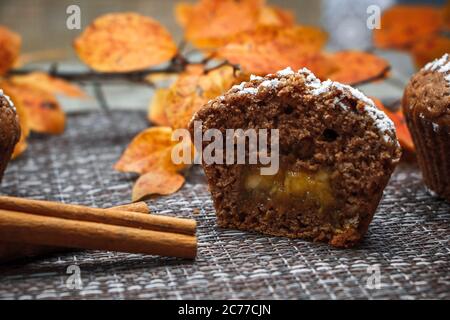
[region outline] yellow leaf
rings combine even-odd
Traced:
[[[288,27],[293,26],[295,19],[293,13],[287,10],[273,6],[266,6],[262,7],[259,15],[258,25],[263,26],[269,26]]]
[[[15,147],[12,155],[12,159],[14,159],[21,155],[28,147],[27,141],[30,131],[29,124],[25,110],[20,99],[16,99],[12,94],[10,97],[14,103],[19,120],[20,124],[21,131],[21,135],[19,140]]]
[[[226,92],[238,79],[234,73],[233,67],[229,66],[224,66],[205,73],[204,65],[190,65],[177,79],[170,88],[166,98],[165,109],[167,120],[172,128],[187,128],[189,122],[194,114],[205,104],[210,100]]]
[[[174,164],[171,157],[172,149],[179,143],[176,141],[172,141],[172,136],[173,130],[169,127],[152,127],[138,134],[132,141],[114,167],[117,170],[123,172],[134,172],[140,174],[144,174],[150,172],[161,171],[174,172],[184,169],[187,165],[179,164]]]
[[[10,78],[10,80],[13,84],[20,85],[29,85],[42,90],[48,92],[52,94],[60,94],[75,98],[82,98],[87,96],[81,89],[81,88],[62,79],[56,78],[51,76],[46,73],[42,72],[33,72],[25,75],[17,75]]]
[[[439,9],[433,6],[421,5],[395,5],[383,12],[381,19],[381,29],[374,29],[374,42],[377,47],[382,48],[392,48],[403,49],[408,48],[417,40],[426,38],[438,32],[443,28],[444,24],[443,19],[443,15]]]
[[[157,171],[155,172],[150,172],[143,175],[137,180],[133,188],[132,193],[132,201],[135,202],[152,195],[168,195],[174,193],[180,189],[183,185],[186,179],[181,175],[175,172],[167,171]]]
[[[22,106],[30,129],[35,132],[51,134],[61,134],[65,128],[65,114],[54,95],[46,91],[28,84],[21,84],[19,85],[4,81],[0,85],[6,93],[14,98],[14,104]]]
[[[170,125],[170,124],[166,116],[165,110],[167,101],[167,97],[169,93],[169,89],[163,88],[158,88],[154,93],[154,95],[149,106],[148,115],[149,121],[156,125],[161,126],[166,126]]]
[[[221,44],[223,39],[240,32],[252,30],[258,25],[260,14],[260,10],[265,2],[261,0],[243,0],[239,1],[231,0],[201,0],[194,4],[179,3],[175,8],[175,14],[178,22],[183,26],[185,33],[185,38],[200,48],[213,48]]]
[[[302,26],[286,27],[264,26],[252,31],[239,34],[227,40],[226,44],[215,51],[215,56],[226,59],[232,63],[240,65],[245,73],[264,75],[286,68],[288,66],[296,70],[306,66],[320,78],[330,72],[334,66],[321,51],[327,39],[327,34],[318,28]]]
[[[4,26],[0,26],[0,76],[3,75],[11,69],[18,58],[20,53],[21,41],[21,37]]]
[[[380,79],[386,75],[390,68],[389,63],[384,59],[373,54],[359,51],[341,51],[330,55],[337,67],[338,68],[327,76],[331,80],[351,85],[355,85],[376,79]]]
[[[85,30],[80,37],[75,40],[74,45],[80,59],[95,70],[105,72],[123,72],[141,70],[168,61],[176,55],[177,51],[177,47],[168,31],[161,25],[153,19],[134,13],[114,13],[112,14],[107,14],[98,18],[89,26]]]

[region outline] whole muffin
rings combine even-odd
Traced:
[[[195,114],[190,124],[191,137],[195,135],[199,125],[204,135],[210,129],[216,129],[226,135],[228,129],[243,130],[254,129],[259,132],[263,129],[278,129],[279,144],[270,147],[271,153],[278,148],[279,156],[279,170],[271,175],[263,175],[261,169],[268,164],[217,163],[207,163],[203,157],[203,166],[215,206],[219,226],[260,232],[265,234],[327,242],[336,247],[349,247],[358,243],[366,232],[381,198],[385,187],[401,155],[393,123],[385,114],[375,107],[374,102],[352,87],[329,81],[321,82],[307,68],[294,73],[290,68],[265,77],[252,77],[251,81],[235,86],[225,94],[211,101]],[[245,147],[247,160],[253,152],[249,142]],[[211,139],[203,139],[202,147],[206,151]],[[228,153],[225,149],[215,151],[215,155]],[[238,142],[233,138],[234,148]]]
[[[20,136],[20,126],[18,117],[16,111],[12,102],[8,96],[4,95],[2,90],[0,88],[0,183],[4,172],[14,150],[15,146],[19,140]]]
[[[417,151],[417,157],[419,166],[422,171],[424,181],[429,190],[450,201],[450,58],[447,53],[444,56],[428,64],[416,74],[412,77],[405,90],[402,102],[406,120],[414,141]]]

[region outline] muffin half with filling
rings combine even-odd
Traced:
[[[228,143],[222,143],[223,151],[216,143],[213,157],[224,157],[223,161],[209,162],[204,157],[202,162],[216,210],[218,226],[253,231],[271,235],[306,239],[325,242],[337,247],[349,247],[358,243],[366,232],[379,203],[386,185],[401,155],[393,123],[373,102],[356,89],[329,80],[322,82],[306,69],[294,72],[289,68],[263,78],[252,76],[250,81],[233,87],[225,94],[211,101],[195,114],[190,124],[191,136],[203,134],[203,143],[196,148],[208,149],[212,140],[208,131],[214,130],[223,134]],[[260,148],[262,142],[252,145],[250,132],[256,132],[258,137],[263,128],[268,136],[267,149]],[[272,163],[250,161],[256,159],[273,159],[278,159],[277,170],[267,170]],[[245,150],[245,163],[238,161],[239,151]],[[226,149],[231,144],[236,152],[230,157]],[[243,132],[245,139],[237,139]],[[271,157],[257,157],[267,153]],[[244,147],[236,145],[246,141]],[[234,132],[230,143],[230,132]]]

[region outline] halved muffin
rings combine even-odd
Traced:
[[[225,94],[211,101],[195,114],[190,124],[191,137],[195,134],[200,123],[203,135],[210,129],[217,129],[226,136],[227,129],[242,130],[254,129],[258,131],[278,129],[278,143],[269,147],[270,151],[278,153],[279,169],[271,175],[263,175],[261,169],[268,164],[210,163],[204,160],[202,164],[206,175],[216,210],[218,223],[221,227],[255,231],[272,235],[323,241],[338,247],[350,247],[362,239],[375,212],[389,178],[400,158],[401,152],[393,123],[373,102],[356,89],[331,81],[320,82],[307,68],[294,73],[290,68],[265,77],[252,77],[250,81],[234,87]],[[247,143],[245,151],[247,160],[253,152],[260,152]],[[216,154],[226,154],[226,150],[215,150]],[[203,140],[203,148],[211,143]],[[233,148],[239,143],[236,138]]]

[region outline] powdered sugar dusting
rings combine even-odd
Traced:
[[[292,67],[288,67],[284,69],[277,72],[276,74],[279,76],[284,76],[293,75],[294,73],[294,71],[290,68]]]
[[[365,113],[373,119],[375,127],[377,128],[381,137],[387,142],[392,142],[393,140],[392,135],[395,134],[395,128],[394,124],[387,116],[387,115],[376,107],[373,101],[366,96],[360,91],[350,86],[329,80],[323,82],[314,75],[311,71],[305,68],[299,70],[297,74],[300,74],[304,76],[306,84],[310,90],[311,94],[316,95],[322,95],[334,89],[338,89],[342,93],[341,97],[336,97],[334,103],[342,109],[347,110],[350,108],[345,104],[340,101],[345,97],[345,93],[349,93],[355,98],[363,102]],[[249,94],[256,95],[261,87],[267,88],[276,89],[281,82],[280,79],[275,78],[269,79],[257,76],[251,76],[250,81],[260,81],[264,79],[257,87],[245,87],[247,83],[243,82],[240,84],[232,87],[232,92],[239,94]],[[280,77],[292,75],[296,73],[289,67],[285,69],[277,72],[276,75]]]
[[[265,87],[271,88],[273,89],[277,88],[280,82],[278,79],[273,79],[269,80],[266,80],[261,83],[260,86]]]
[[[392,139],[388,132],[395,133],[395,127],[392,121],[382,111],[377,108],[372,100],[367,97],[360,91],[350,86],[329,80],[322,82],[314,76],[314,74],[309,70],[305,68],[298,71],[305,76],[306,84],[310,87],[312,95],[320,95],[330,91],[334,88],[343,91],[349,92],[352,96],[365,103],[364,109],[367,114],[372,117],[377,128],[384,140],[389,143]],[[344,104],[339,102],[341,98],[337,98],[334,103],[346,111],[349,108]]]
[[[264,78],[260,76],[252,75],[250,75],[250,79],[251,81],[256,80],[263,80]]]
[[[450,86],[450,74],[447,74],[448,73],[450,72],[450,61],[449,56],[446,52],[442,57],[431,62],[425,65],[426,66],[422,69],[428,71],[444,73],[445,74],[444,78]]]
[[[2,89],[0,89],[0,97],[2,97],[3,96],[7,101],[10,107],[14,109],[15,110],[16,110],[14,104],[8,95],[5,95]]]
[[[259,89],[255,88],[249,87],[250,88],[245,88],[239,91],[239,93],[244,94],[257,94],[258,90]]]

